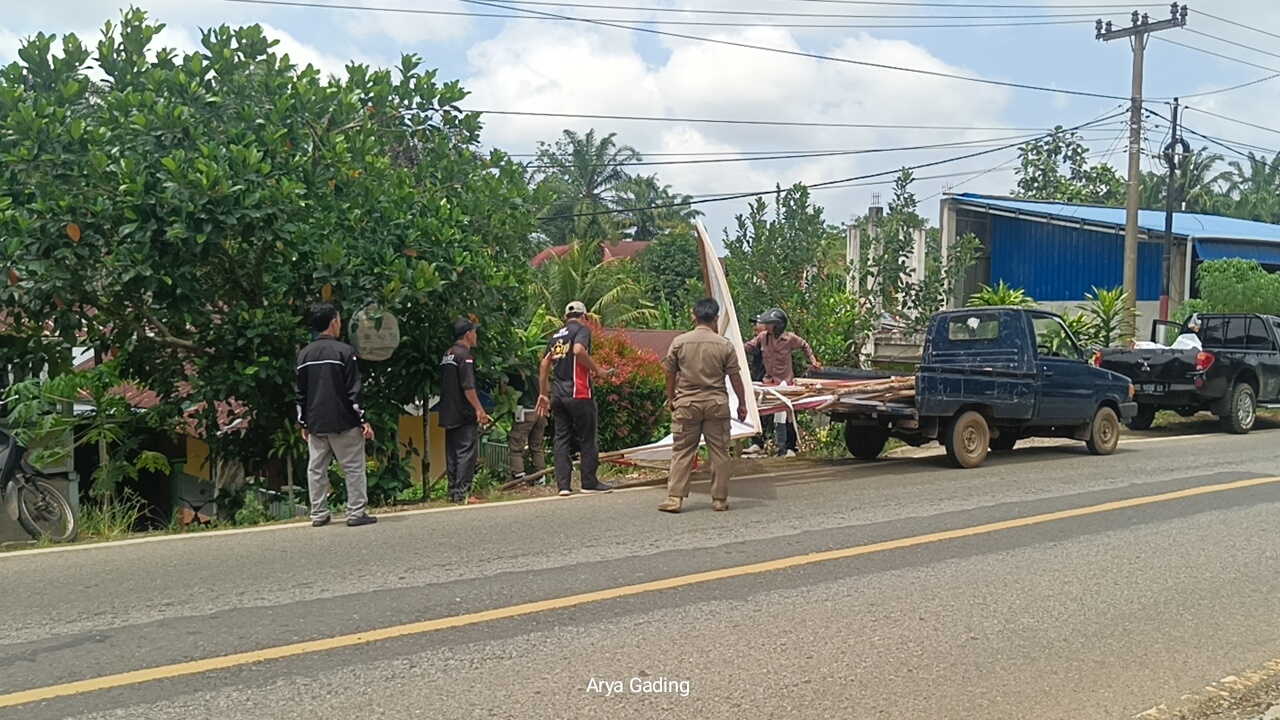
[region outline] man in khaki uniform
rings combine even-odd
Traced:
[[[692,466],[701,440],[705,438],[711,461],[713,510],[728,510],[729,454],[731,423],[726,375],[732,384],[738,400],[737,415],[740,420],[746,420],[747,410],[737,355],[730,341],[716,330],[720,309],[717,300],[706,298],[694,304],[695,329],[675,338],[664,361],[668,404],[671,409],[674,444],[667,499],[658,506],[662,512],[679,513],[688,494]]]

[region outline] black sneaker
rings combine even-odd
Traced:
[[[615,489],[612,485],[605,483],[598,483],[597,485],[590,487],[583,487],[581,492],[588,493],[610,493]]]
[[[347,525],[350,527],[355,527],[374,524],[377,524],[377,517],[365,514],[363,515],[347,519]]]
[[[328,525],[331,521],[331,516],[326,516],[325,518],[317,520],[312,520],[312,527],[322,527]]]

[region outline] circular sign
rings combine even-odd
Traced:
[[[383,361],[390,358],[400,343],[400,333],[397,319],[393,314],[371,304],[355,314],[350,322],[350,337],[359,357],[371,361]]]

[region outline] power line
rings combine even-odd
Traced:
[[[816,189],[848,185],[850,183],[895,175],[904,170],[916,170],[933,167],[991,154],[1020,146],[1035,139],[1018,142],[962,155],[890,170],[806,185],[810,189]],[[601,210],[554,216],[542,220],[553,219],[559,220],[681,207],[754,197],[774,193],[773,189],[755,192],[727,194],[684,202],[673,202],[634,208],[624,208]],[[1115,113],[1069,128],[1065,128],[1060,132],[1072,132],[1119,116],[1124,113]],[[1049,137],[1059,131],[1055,130],[1041,135],[1034,139]]]
[[[993,144],[1014,140],[1025,140],[1041,136],[1039,135],[1017,135],[1011,136],[902,147],[874,148],[821,152],[782,154],[767,156],[667,161],[641,161],[625,163],[625,167],[710,164],[800,159],[820,157],[837,157],[857,155],[920,151],[927,150],[950,149],[960,147],[1001,147]],[[537,170],[551,169],[555,166],[541,165],[526,165],[526,169]],[[618,163],[588,165],[587,167],[610,167],[621,165]]]
[[[1017,132],[1021,131],[1041,133],[1051,131],[1042,127],[1011,127],[989,126],[885,124],[859,123],[754,120],[719,118],[696,118],[552,112],[503,110],[465,108],[461,111],[493,115],[548,117],[626,121],[645,121],[679,123],[693,123],[793,127],[811,127],[910,130],[966,131],[971,130]]]
[[[1202,97],[1224,93],[1248,87],[1272,80],[1280,77],[1280,72],[1260,78],[1247,82],[1231,86],[1214,90],[1191,94],[1184,94],[1179,97],[1186,99]]]
[[[1280,74],[1280,70],[1248,61],[1195,46],[1168,39],[1160,36],[1154,36],[1157,40],[1195,51],[1204,54],[1256,68],[1268,71],[1268,72]]]
[[[1242,43],[1234,41],[1190,28],[1186,28],[1187,32],[1198,35],[1227,44],[1276,58],[1280,58],[1280,54],[1275,53]]]
[[[667,31],[607,21],[573,17],[539,10],[525,9],[486,0],[457,0],[467,4],[529,14],[654,35],[773,53],[777,54],[887,70],[994,86],[1058,94],[1117,100],[1126,99],[1119,96],[980,78],[918,68],[905,67],[766,46],[756,45],[718,38],[711,38]],[[327,9],[339,9],[370,12],[396,12],[427,15],[426,11],[412,9],[314,3],[297,0],[223,0],[242,4],[294,6]]]
[[[287,0],[223,0],[227,2],[283,6],[348,10],[366,10],[403,13],[430,16],[485,18],[527,21],[605,23],[622,22],[640,22],[662,26],[725,27],[742,28],[770,27],[804,29],[862,29],[866,30],[885,29],[945,29],[1037,26],[1079,24],[1079,20],[1033,21],[1022,22],[897,24],[770,22],[674,20],[656,19],[561,17],[468,11],[455,11],[431,9],[385,8],[323,4]],[[621,10],[686,12],[678,9],[632,8],[613,6],[598,6]],[[734,11],[718,11],[730,14],[749,15],[769,15],[775,13],[749,13]],[[844,17],[840,15],[797,14],[802,17]],[[511,7],[512,12],[523,12],[521,8]]]
[[[1280,130],[1273,128],[1222,115],[1199,108],[1187,106],[1184,110],[1196,112],[1223,120],[1258,129],[1273,133],[1280,134]]]
[[[1185,132],[1200,138],[1228,151],[1247,159],[1252,159],[1250,154],[1242,151],[1232,145],[1233,141],[1228,141],[1198,132],[1183,124],[1181,129]],[[1269,153],[1276,154],[1276,151],[1256,146],[1250,146],[1254,149]],[[1152,110],[1147,109],[1147,113],[1167,120],[1167,118]],[[1220,118],[1230,120],[1230,118],[1214,115]],[[1259,126],[1253,126],[1268,130],[1272,129]],[[1185,111],[1195,109],[1183,107]],[[1212,114],[1202,111],[1197,111],[1206,114]],[[1250,125],[1252,123],[1243,123]]]
[[[517,6],[538,6],[635,11],[661,13],[729,15],[863,19],[920,20],[936,21],[941,20],[1041,20],[1061,18],[1088,19],[1091,23],[1096,16],[1092,13],[1054,13],[999,15],[923,15],[877,14],[814,13],[782,11],[707,9],[705,8],[621,5],[571,2],[559,0],[502,0],[505,4]]]
[[[1280,39],[1280,34],[1268,31],[1246,24],[1231,20],[1196,9],[1192,11],[1199,15],[1230,25],[1249,30],[1268,36],[1275,38]]]

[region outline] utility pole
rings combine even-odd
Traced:
[[[1152,23],[1147,15],[1135,11],[1131,14],[1131,27],[1115,29],[1110,21],[1096,20],[1096,39],[1108,41],[1124,38],[1132,38],[1133,53],[1126,209],[1126,226],[1123,261],[1123,289],[1127,292],[1129,311],[1136,311],[1138,266],[1138,236],[1139,196],[1141,176],[1141,147],[1143,64],[1145,47],[1151,33],[1185,26],[1188,8],[1175,2],[1170,5],[1171,14],[1169,19]]]
[[[1180,133],[1179,122],[1179,113],[1180,107],[1178,98],[1174,98],[1171,114],[1171,125],[1170,140],[1163,150],[1163,159],[1168,169],[1168,179],[1166,193],[1165,228],[1161,282],[1160,319],[1167,320],[1169,311],[1169,291],[1172,281],[1173,227],[1173,214],[1175,209],[1177,185],[1177,175],[1186,159],[1190,154],[1190,146]]]

